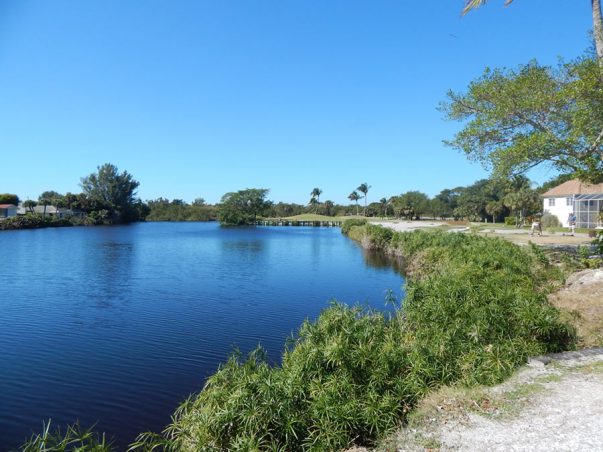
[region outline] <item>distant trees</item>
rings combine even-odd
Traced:
[[[268,189],[247,189],[234,192],[226,193],[222,198],[218,208],[218,218],[222,225],[247,225],[254,224],[258,217],[263,216],[265,212],[274,204],[267,200]]]
[[[17,206],[19,203],[19,198],[18,196],[14,194],[4,193],[5,194],[0,194],[0,204],[11,204]]]
[[[206,204],[203,198],[197,198],[190,204],[178,199],[171,200],[159,198],[155,200],[149,200],[146,204],[149,210],[146,220],[149,221],[209,221],[216,219],[214,207]]]
[[[81,179],[81,186],[84,193],[87,196],[100,207],[108,211],[108,215],[116,221],[130,221],[134,215],[133,209],[135,200],[136,190],[140,184],[127,171],[119,172],[118,168],[114,165],[107,163],[97,168],[97,172],[89,175]]]

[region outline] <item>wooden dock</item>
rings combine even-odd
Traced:
[[[271,219],[267,219],[265,220],[260,220],[256,221],[256,225],[265,226],[290,226],[294,227],[298,226],[315,227],[340,227],[343,221],[328,221],[318,220],[314,221],[304,220]]]

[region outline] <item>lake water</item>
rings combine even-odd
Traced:
[[[170,414],[187,395],[200,390],[206,377],[214,372],[236,346],[245,353],[262,343],[271,360],[278,361],[285,339],[307,318],[315,318],[331,299],[383,308],[387,289],[401,295],[403,279],[382,256],[366,254],[337,228],[220,228],[216,223],[144,223],[127,226],[49,229],[0,232],[0,450],[16,449],[33,431],[40,432],[43,419],[62,425],[80,420],[81,424],[112,435],[121,450],[143,430],[159,431],[170,421]]]

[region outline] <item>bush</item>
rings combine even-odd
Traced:
[[[549,213],[544,213],[541,219],[541,221],[542,227],[547,228],[553,228],[560,227],[562,226],[557,216]]]
[[[346,219],[342,224],[341,228],[341,232],[345,234],[349,233],[352,227],[358,226],[362,226],[368,223],[366,219]]]
[[[504,221],[505,225],[511,226],[515,226],[517,223],[517,221],[515,217],[514,217],[508,216],[510,217],[505,217]]]

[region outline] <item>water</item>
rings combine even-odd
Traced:
[[[403,278],[380,256],[368,255],[335,228],[221,228],[215,223],[146,223],[127,226],[6,231],[0,234],[0,451],[17,447],[34,431],[38,433],[45,418],[62,425],[78,420],[86,427],[98,422],[94,429],[112,434],[121,450],[140,432],[148,430],[159,431],[167,424],[175,407],[189,394],[201,390],[205,378],[213,373],[236,346],[246,353],[260,343],[267,349],[270,360],[278,361],[285,339],[307,318],[315,318],[332,297],[351,304],[359,301],[382,309],[387,288],[400,295]]]

